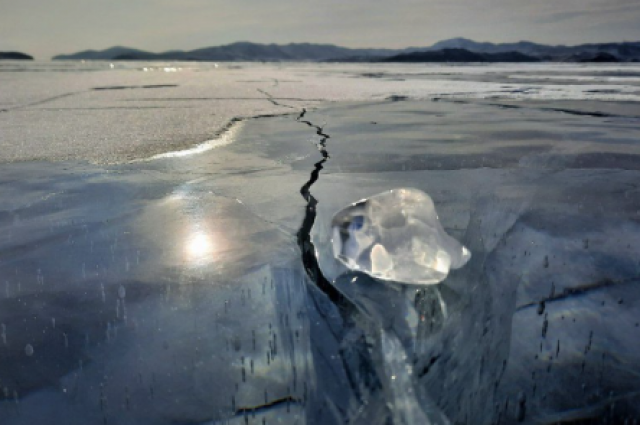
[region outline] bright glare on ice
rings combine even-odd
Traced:
[[[332,228],[334,256],[352,270],[360,271],[380,279],[415,284],[437,284],[446,278],[451,268],[455,269],[464,266],[471,257],[471,252],[445,232],[438,218],[433,201],[427,194],[419,190],[410,188],[401,188],[388,191],[357,202],[341,210],[333,217]]]
[[[194,261],[201,261],[211,254],[213,247],[212,241],[208,235],[204,233],[195,233],[190,239],[187,244],[186,249],[189,260]]]

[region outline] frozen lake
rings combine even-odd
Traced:
[[[640,411],[640,66],[551,65],[463,66],[308,64],[212,64],[4,63],[0,66],[0,298],[0,423],[5,424],[287,424],[637,423]],[[471,261],[435,287],[380,281],[346,269],[331,256],[331,216],[351,202],[397,187],[415,187],[431,195],[445,230],[472,251]]]

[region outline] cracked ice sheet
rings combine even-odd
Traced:
[[[564,365],[565,346],[588,346],[587,327],[594,331],[585,371],[636,373],[634,338],[609,342],[607,328],[616,325],[632,336],[636,302],[631,293],[619,304],[610,302],[629,282],[550,300],[543,315],[527,320],[550,288],[539,283],[566,262],[589,278],[618,273],[617,278],[628,276],[634,251],[615,250],[617,264],[604,261],[597,268],[579,267],[589,260],[576,237],[589,218],[607,225],[588,228],[596,234],[588,248],[597,257],[609,249],[607,234],[636,236],[635,188],[626,184],[638,181],[636,155],[637,127],[625,120],[577,116],[532,108],[514,111],[485,106],[416,102],[352,104],[308,115],[317,126],[325,123],[331,157],[312,192],[320,200],[319,222],[353,200],[408,182],[431,193],[448,232],[471,247],[475,260],[458,273],[453,273],[439,291],[405,292],[392,285],[379,286],[356,275],[337,284],[360,307],[346,324],[324,295],[301,289],[302,271],[287,262],[299,262],[295,235],[305,209],[298,191],[320,157],[313,130],[286,117],[246,122],[235,143],[192,157],[100,169],[69,163],[56,165],[35,163],[3,165],[3,196],[20,201],[3,204],[3,261],[5,319],[13,369],[8,399],[2,401],[3,417],[20,424],[38,422],[26,414],[55,419],[70,416],[83,423],[117,417],[124,423],[185,421],[211,423],[212,418],[245,420],[234,413],[230,392],[237,393],[236,408],[259,406],[290,393],[306,364],[315,389],[307,417],[318,423],[344,423],[344,418],[357,418],[362,424],[415,412],[416,403],[464,422],[469,415],[489,423],[496,413],[487,410],[496,378],[504,375],[495,400],[502,409],[513,388],[526,388],[527,419],[543,418],[567,408],[606,405],[609,388],[630,395],[623,380],[597,381],[587,393],[552,406],[543,395],[554,394],[548,379],[529,378],[528,371],[513,368],[523,358],[538,355],[544,342],[544,367],[561,339],[560,357],[548,373],[577,382],[582,378]],[[269,364],[274,338],[270,322],[278,338],[297,341],[284,350],[297,361]],[[397,399],[400,387],[417,379],[413,401],[389,414],[385,401]],[[407,354],[416,361],[416,378],[395,376],[405,368],[400,355]],[[563,327],[562,311],[581,312],[574,325]],[[601,200],[605,213],[615,209],[611,219],[593,215],[593,204]],[[282,284],[256,300],[271,276]],[[542,246],[559,252],[546,269]],[[298,410],[293,402],[259,414]],[[556,293],[579,283],[577,278],[560,281]],[[504,414],[513,419],[518,401],[514,397]],[[107,91],[108,96],[131,96],[133,89]],[[28,357],[24,348],[36,336],[35,355]],[[203,264],[203,251],[223,260]],[[144,96],[162,95],[161,88],[143,91]],[[264,363],[287,373],[270,375]],[[536,249],[520,253],[533,237]],[[586,195],[593,188],[604,196],[593,199]],[[304,386],[295,385],[295,397],[303,397]],[[520,265],[528,270],[528,280],[521,279]],[[607,295],[584,304],[590,294]],[[20,389],[17,409],[11,391]],[[262,383],[274,382],[266,397]],[[611,322],[597,319],[612,310]],[[613,355],[598,366],[603,351]],[[120,283],[127,291],[123,302],[119,295]],[[557,212],[575,212],[556,221]],[[250,330],[256,325],[256,352]],[[271,93],[273,81],[260,81]],[[548,339],[540,339],[545,320]],[[40,360],[42,368],[25,368]],[[295,315],[304,307],[309,317]],[[368,350],[382,345],[387,351]],[[386,364],[387,355],[399,356]]]
[[[291,108],[274,104],[266,98],[271,95],[280,105],[311,108],[322,102],[361,101],[386,98],[392,95],[421,99],[437,97],[474,99],[557,100],[581,100],[640,101],[640,84],[628,75],[638,74],[638,66],[584,66],[548,64],[475,66],[371,64],[222,64],[218,67],[208,64],[118,63],[112,70],[109,63],[96,62],[89,64],[36,63],[18,70],[0,69],[0,82],[4,86],[0,98],[0,161],[53,160],[81,159],[103,164],[138,159],[166,151],[191,147],[212,138],[234,118],[291,112]],[[538,78],[549,74],[570,76],[576,74],[594,79],[587,84],[582,81],[573,84]],[[513,75],[524,75],[531,80],[508,79]],[[608,80],[612,76],[621,75],[614,82]]]
[[[377,322],[385,336],[396,333],[405,347],[379,356],[406,356],[414,377],[414,388],[438,406],[452,422],[464,422],[473,417],[476,423],[492,423],[499,416],[510,423],[522,416],[533,423],[613,415],[620,420],[637,417],[640,311],[637,284],[640,271],[640,200],[638,189],[640,151],[632,140],[639,135],[626,118],[572,116],[527,105],[518,110],[499,109],[486,105],[459,105],[452,109],[439,103],[399,102],[347,107],[310,114],[310,120],[329,122],[324,131],[331,135],[327,147],[330,158],[312,191],[319,203],[314,239],[324,273],[365,311],[374,329]],[[401,304],[390,285],[386,295],[368,295],[367,286],[384,284],[349,273],[333,259],[328,237],[332,215],[346,204],[390,188],[412,186],[431,194],[446,231],[471,249],[474,256],[464,269],[453,271],[441,285],[439,300],[444,301],[445,316],[415,301],[417,315],[429,325],[415,324],[410,313],[404,312],[405,325],[389,322]],[[405,326],[415,335],[407,341]],[[398,379],[388,375],[389,388]]]
[[[619,163],[610,153],[634,155],[634,129],[628,122],[532,109],[504,110],[488,106],[414,102],[351,104],[306,116],[314,123],[327,122],[329,160],[312,192],[320,202],[315,246],[322,255],[323,221],[349,202],[391,187],[413,185],[431,194],[446,230],[474,251],[474,260],[462,270],[452,273],[439,291],[414,293],[383,285],[352,275],[336,284],[361,310],[354,315],[361,325],[346,328],[332,305],[312,290],[286,309],[290,317],[304,307],[310,317],[298,326],[301,344],[287,354],[299,353],[295,375],[306,363],[316,393],[309,406],[330,405],[328,411],[307,416],[319,423],[382,420],[390,413],[364,406],[384,406],[408,382],[415,382],[413,401],[393,408],[392,417],[421,417],[420,406],[429,406],[430,419],[443,413],[453,420],[473,415],[489,423],[499,413],[485,409],[496,380],[502,382],[494,400],[504,407],[507,396],[520,397],[512,388],[526,388],[527,418],[549,418],[577,405],[580,413],[599,412],[609,390],[632,396],[633,384],[623,378],[590,382],[588,392],[551,404],[545,401],[566,382],[581,381],[581,365],[563,356],[591,343],[584,370],[637,374],[634,340],[621,337],[634,331],[637,304],[627,281],[637,257],[636,172],[632,158]],[[288,294],[254,300],[267,302],[254,306],[249,301],[272,276],[292,291],[301,291],[302,272],[286,263],[299,261],[294,235],[302,219],[303,203],[298,191],[320,157],[314,131],[288,117],[254,120],[244,125],[236,142],[198,156],[114,167],[101,171],[88,166],[31,164],[5,166],[5,193],[12,200],[4,217],[6,272],[9,284],[5,285],[7,337],[19,366],[30,361],[23,348],[31,342],[56,390],[45,390],[31,372],[21,376],[19,407],[28,414],[99,419],[101,399],[111,400],[102,414],[134,423],[152,415],[211,423],[211,418],[234,418],[229,391],[238,393],[236,408],[264,405],[265,395],[250,375],[251,359],[257,367],[250,327],[256,325],[261,365],[270,366],[269,319],[285,321],[281,308]],[[556,295],[571,287],[582,291],[548,301],[544,314],[537,315],[538,303],[550,294],[549,275],[558,276]],[[286,384],[271,376],[269,402],[290,393],[294,372],[290,365]],[[38,306],[39,319],[16,335],[14,322]],[[559,356],[550,369],[560,384],[528,374],[547,368],[559,342]],[[402,355],[415,360],[415,378],[403,376]],[[586,162],[580,156],[583,145],[601,155]],[[118,293],[120,283],[126,290],[126,324]],[[211,387],[237,381],[238,386],[212,394]],[[618,326],[625,331],[610,342],[609,326]],[[19,290],[29,307],[12,306]],[[295,327],[276,331],[297,341]],[[605,277],[614,278],[619,286],[595,285]],[[44,329],[54,338],[29,340]],[[368,352],[367,340],[387,350]],[[64,390],[80,395],[67,404]],[[185,376],[182,359],[196,372]],[[218,261],[203,263],[199,251]],[[181,388],[187,396],[175,398],[174,387]],[[200,323],[218,323],[215,333]],[[465,408],[460,409],[458,391],[461,386]],[[583,232],[590,234],[587,251],[584,247]],[[325,274],[334,275],[323,256]],[[197,355],[217,357],[210,361],[199,361]],[[5,409],[13,409],[11,389]],[[632,248],[609,244],[620,239]],[[516,417],[515,407],[500,414]],[[435,394],[424,389],[450,387]],[[297,387],[296,397],[302,397],[305,386]],[[232,362],[231,376],[221,373]],[[246,387],[242,382],[242,356],[245,370]],[[148,358],[147,351],[167,353]],[[273,414],[286,404],[260,414]],[[128,390],[132,411],[126,410]],[[94,359],[80,367],[79,360]]]
[[[4,203],[1,217],[3,286],[0,298],[2,331],[0,378],[7,394],[0,403],[3,424],[116,422],[125,424],[190,422],[195,423],[232,418],[240,411],[291,397],[290,401],[257,411],[258,419],[276,416],[305,423],[299,403],[313,397],[314,388],[308,356],[309,328],[303,278],[292,259],[291,238],[231,197],[213,194],[205,181],[191,180],[198,172],[198,166],[187,175],[158,166],[106,169],[68,163],[58,164],[6,164],[2,171],[3,187],[22,194],[15,203]],[[25,355],[26,343],[35,348],[33,354]]]
[[[101,168],[72,162],[5,164],[0,171],[4,200],[0,216],[0,273],[4,278],[0,293],[0,416],[6,424],[115,422],[125,424],[158,423],[244,423],[247,416],[258,421],[294,423],[338,423],[348,409],[359,409],[341,360],[339,342],[332,331],[341,327],[333,306],[306,283],[296,244],[296,232],[303,215],[303,203],[298,191],[308,174],[291,168],[314,147],[309,129],[290,118],[256,119],[248,130],[241,129],[237,142],[197,155]],[[24,351],[28,343],[34,351]]]

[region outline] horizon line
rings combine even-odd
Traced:
[[[281,43],[273,42],[257,42],[244,39],[222,44],[214,44],[201,47],[180,49],[178,48],[163,50],[147,50],[143,48],[127,46],[120,44],[115,44],[108,47],[100,48],[86,48],[78,50],[72,53],[59,53],[52,56],[50,58],[57,56],[70,55],[88,51],[94,51],[99,52],[115,48],[122,48],[139,50],[151,53],[184,52],[209,48],[229,46],[243,43],[266,46],[273,45],[277,46],[298,45],[306,44],[311,45],[318,45],[331,46],[355,50],[400,50],[414,48],[428,48],[442,42],[454,40],[465,40],[483,44],[492,44],[497,45],[506,44],[529,43],[545,46],[560,47],[576,47],[584,45],[612,44],[635,43],[640,43],[640,40],[605,41],[591,42],[587,42],[576,44],[565,44],[561,43],[555,44],[545,43],[522,39],[515,41],[496,42],[492,41],[479,41],[475,39],[460,36],[439,40],[429,45],[422,46],[418,44],[408,45],[404,47],[356,47],[326,42],[300,41],[285,42]],[[24,52],[20,50],[13,50],[15,51]]]

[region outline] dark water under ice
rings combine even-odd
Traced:
[[[2,165],[0,177],[0,424],[212,424],[216,423],[291,424],[556,423],[583,420],[598,424],[640,420],[640,152],[637,111],[633,105],[618,105],[626,114],[586,114],[594,105],[584,104],[578,114],[565,104],[541,105],[522,102],[517,109],[493,104],[403,101],[338,105],[300,115],[258,119],[242,123],[232,144],[195,155],[106,167],[72,163],[29,163]],[[446,231],[472,250],[472,260],[438,286],[421,287],[381,282],[346,270],[330,256],[329,228],[331,215],[350,202],[403,185],[430,193]]]

